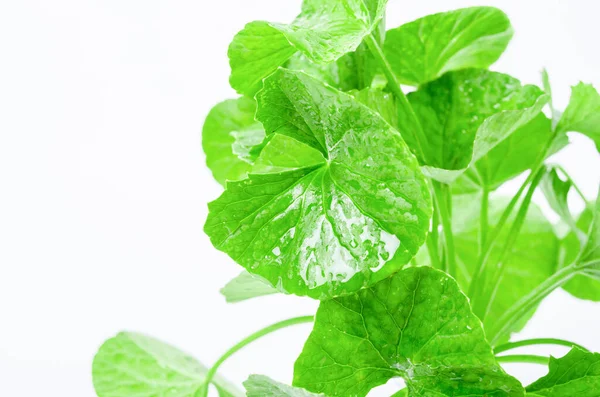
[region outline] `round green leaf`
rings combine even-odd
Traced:
[[[259,107],[257,116],[269,134],[277,133],[299,141],[321,155],[323,161],[274,173],[249,175],[248,179],[229,183],[222,196],[210,204],[205,230],[215,247],[225,252],[250,272],[261,276],[279,289],[287,292],[321,299],[352,292],[376,282],[397,271],[413,257],[425,240],[432,211],[428,187],[416,160],[398,133],[378,115],[349,95],[340,92],[303,73],[281,69],[265,81],[265,87],[257,96]]]
[[[410,396],[523,396],[523,388],[517,380],[506,374],[498,364],[486,339],[479,319],[472,313],[467,299],[454,280],[442,272],[428,267],[407,268],[369,288],[361,290],[357,294],[321,302],[312,332],[295,364],[293,385],[330,396],[366,396],[371,389],[387,382],[390,378],[401,377],[406,381]]]

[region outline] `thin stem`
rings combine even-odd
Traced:
[[[427,142],[427,138],[419,121],[410,103],[401,88],[400,84],[379,44],[371,33],[364,39],[372,54],[381,67],[388,81],[388,85],[392,91],[397,100],[399,115],[399,124],[409,126],[408,131],[402,131],[413,135],[417,148],[416,149],[418,154],[425,163],[428,165],[426,153],[422,148]]]
[[[494,349],[494,353],[496,354],[521,347],[535,345],[556,345],[570,347],[576,347],[581,349],[585,351],[589,350],[580,345],[566,340],[553,338],[534,338],[520,341],[507,343],[499,346]]]
[[[551,148],[557,134],[555,131],[547,141],[544,148],[536,160],[535,165],[531,168],[531,172],[521,186],[516,194],[511,200],[501,216],[497,224],[488,237],[486,245],[478,259],[476,270],[472,281],[469,287],[469,291],[468,296],[472,299],[485,284],[484,279],[488,264],[488,259],[497,239],[509,218],[525,189],[534,178],[542,167],[547,156]]]
[[[484,248],[486,244],[487,236],[489,225],[489,217],[488,213],[489,201],[489,190],[486,184],[482,184],[482,195],[480,215],[480,253],[482,253]]]
[[[436,181],[432,181],[435,202],[439,211],[439,215],[442,225],[442,230],[444,235],[446,264],[447,268],[446,270],[451,276],[456,277],[456,257],[453,237],[451,217],[451,211],[448,204],[449,198],[449,189],[448,185],[442,184]]]
[[[511,363],[528,363],[545,365],[549,365],[549,357],[540,356],[536,355],[507,355],[505,356],[497,356],[496,359],[498,362]]]
[[[511,252],[516,242],[526,218],[533,195],[544,174],[543,169],[540,169],[534,177],[524,198],[520,206],[515,219],[512,225],[505,243],[500,252],[498,259],[496,271],[492,278],[490,285],[492,286],[490,296],[485,296],[485,300],[475,299],[473,304],[475,313],[483,321],[493,304],[495,296],[505,269],[505,262],[507,255]],[[482,313],[480,309],[482,302],[486,302],[485,309]]]
[[[426,243],[432,267],[439,269],[441,268],[441,263],[439,255],[439,245],[438,247],[439,239],[439,234],[438,227],[439,223],[437,218],[434,213],[434,215],[432,218],[431,232],[426,241]]]
[[[552,292],[563,285],[582,270],[574,263],[559,270],[528,294],[518,301],[507,311],[500,318],[496,323],[497,325],[489,331],[489,336],[493,347],[502,336],[509,332],[518,321],[531,310],[535,307],[546,297]]]
[[[209,385],[216,374],[219,367],[231,356],[247,345],[264,336],[275,331],[297,324],[309,323],[314,321],[314,316],[303,316],[289,319],[268,326],[250,335],[232,347],[223,354],[208,371],[206,377],[205,382],[197,394],[198,397],[206,397],[208,392]]]

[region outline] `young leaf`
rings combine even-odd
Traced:
[[[579,132],[591,138],[595,143],[599,152],[600,150],[600,96],[595,88],[590,84],[580,83],[573,87],[570,101],[561,118],[557,126],[557,131],[562,132]]]
[[[539,88],[531,85],[521,86],[519,81],[507,75],[483,70],[469,69],[457,72],[452,72],[410,94],[409,99],[428,137],[428,146],[423,148],[429,161],[423,169],[426,175],[445,183],[450,183],[463,173],[471,164],[477,161],[514,132],[532,120],[540,113],[548,98]],[[410,139],[408,145],[416,145]]]
[[[385,38],[384,52],[400,82],[404,84],[418,86],[436,79],[446,72],[469,68],[486,68],[496,61],[504,51],[513,35],[513,31],[509,19],[501,10],[490,7],[474,7],[430,15],[388,31]]]
[[[257,276],[251,274],[246,271],[244,271],[227,283],[220,291],[228,303],[235,303],[250,299],[257,297],[274,294],[280,292],[266,281]]]
[[[247,397],[326,397],[325,395],[312,393],[300,388],[293,387],[277,382],[265,376],[259,375],[251,375],[244,383],[247,393]]]
[[[261,88],[262,80],[288,61],[295,53],[300,52],[313,62],[325,64],[335,61],[347,53],[356,50],[364,38],[369,35],[383,17],[387,0],[370,0],[367,6],[363,0],[304,0],[301,14],[289,25],[259,21],[251,22],[233,39],[228,52],[231,68],[230,85],[243,95],[252,96]]]
[[[285,135],[273,134],[266,145],[261,151],[252,168],[252,173],[273,173],[293,170],[304,167],[322,164],[325,160],[321,152],[311,147]]]
[[[202,132],[202,143],[206,158],[207,165],[211,170],[215,179],[224,186],[226,180],[237,180],[245,178],[253,163],[253,157],[250,152],[252,147],[261,143],[265,137],[265,133],[261,124],[253,119],[256,111],[256,104],[254,100],[244,97],[236,99],[227,100],[218,104],[211,109],[205,121]]]
[[[147,336],[135,333],[123,332],[105,342],[100,348],[94,359],[92,369],[94,386],[98,397],[165,397],[191,397],[203,385],[208,369],[193,358],[171,346]],[[218,376],[213,379],[213,383],[217,389],[220,397],[240,397],[244,394],[223,378]]]
[[[294,367],[294,385],[332,396],[366,396],[371,389],[395,377],[404,377],[411,396],[523,396],[523,390],[519,382],[505,373],[497,363],[478,319],[471,311],[468,301],[454,280],[442,272],[428,267],[405,269],[373,286],[354,295],[321,302],[314,327]]]
[[[503,313],[552,275],[556,271],[559,243],[552,225],[544,216],[538,207],[531,204],[519,236],[512,250],[504,260],[505,272],[497,286],[489,286],[497,289],[484,320],[484,329],[492,329]],[[458,256],[459,268],[458,280],[463,289],[468,289],[479,257],[480,215],[480,207],[481,199],[475,195],[460,195],[453,198],[453,225],[455,248]],[[489,204],[489,226],[494,228],[509,200],[500,198],[492,198]],[[501,254],[501,244],[498,244],[492,251],[489,257],[490,263],[497,263]],[[522,320],[511,332],[519,331],[532,316],[533,312]],[[501,242],[505,241],[510,230],[506,227],[497,239]]]
[[[577,275],[567,282],[562,288],[574,296],[580,299],[588,300],[600,302],[600,277],[590,274],[583,274]],[[561,253],[560,257],[562,258],[561,266],[566,266],[572,263],[578,256],[582,248],[582,244],[579,234],[572,230],[561,240]],[[594,215],[593,207],[589,206],[580,214],[577,220],[576,225],[579,230],[585,232],[589,231]]]
[[[600,388],[600,354],[594,353],[586,352],[578,348],[574,348],[565,356],[558,359],[551,357],[549,365],[549,373],[526,388],[528,397],[533,393],[537,396],[552,397],[598,397]]]
[[[280,69],[265,81],[265,87],[257,96],[259,107],[257,116],[268,132],[286,135],[320,151],[325,159],[318,165],[307,165],[283,172],[267,174],[250,174],[248,179],[230,183],[221,197],[210,204],[205,230],[215,247],[227,253],[250,272],[259,275],[286,292],[318,298],[324,298],[352,292],[381,280],[398,270],[414,256],[425,240],[432,211],[428,187],[416,160],[396,130],[376,114],[350,96],[325,85],[304,73]]]

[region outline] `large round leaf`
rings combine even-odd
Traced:
[[[391,378],[402,377],[406,382],[410,396],[508,396],[523,397],[523,389],[518,381],[505,373],[496,361],[478,318],[472,313],[467,299],[454,280],[442,272],[428,267],[406,269],[379,283],[352,296],[337,298],[321,303],[316,315],[314,328],[295,364],[294,373],[294,385],[333,397],[366,396],[371,389],[385,383]]]
[[[259,108],[256,116],[263,124],[268,134],[277,133],[297,140],[321,154],[322,162],[313,164],[314,156],[299,156],[311,159],[311,164],[269,174],[250,174],[248,179],[229,183],[222,196],[210,204],[205,230],[217,248],[227,253],[249,271],[259,275],[286,292],[318,298],[325,298],[355,291],[378,281],[397,271],[413,257],[425,240],[432,211],[428,187],[416,160],[398,133],[377,114],[348,95],[331,88],[303,73],[281,69],[265,81],[265,87],[257,96]]]

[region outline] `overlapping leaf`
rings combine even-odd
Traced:
[[[456,282],[440,271],[427,267],[405,269],[379,283],[354,295],[321,302],[313,329],[294,368],[294,385],[331,396],[366,396],[371,389],[395,377],[404,377],[411,396],[523,396],[523,390],[519,382],[505,373],[497,363],[485,336],[479,320],[471,311],[467,299],[460,290]]]
[[[436,79],[446,72],[469,68],[486,68],[496,61],[504,51],[513,35],[513,31],[508,17],[500,10],[490,7],[472,7],[427,16],[388,31],[385,38],[384,52],[399,80],[404,84],[418,86]]]
[[[244,97],[236,99],[227,100],[218,104],[211,109],[205,121],[202,132],[202,143],[206,158],[207,165],[212,172],[215,179],[224,186],[226,180],[237,180],[245,178],[252,167],[254,156],[251,151],[254,146],[260,144],[265,137],[265,133],[261,124],[253,119],[256,111],[256,104],[254,100]]]
[[[548,98],[538,87],[528,85],[522,86],[519,81],[507,75],[483,70],[469,69],[446,74],[439,79],[423,86],[417,91],[409,95],[409,99],[419,119],[427,137],[427,141],[423,147],[426,163],[423,169],[426,175],[445,183],[450,183],[463,173],[469,166],[479,160],[512,134],[539,115]],[[405,138],[411,147],[418,145],[406,134]]]
[[[304,73],[281,69],[265,81],[265,87],[257,96],[259,107],[257,116],[269,134],[275,133],[292,138],[320,152],[323,158],[322,162],[271,174],[250,174],[248,179],[228,184],[227,189],[219,199],[209,204],[210,212],[204,228],[216,248],[226,252],[249,271],[259,275],[285,292],[321,298],[352,292],[385,278],[408,262],[424,242],[432,209],[427,185],[416,160],[397,132],[379,116],[350,96],[325,85]]]
[[[94,385],[98,397],[192,397],[204,383],[207,372],[207,368],[195,359],[173,347],[148,336],[126,332],[108,340],[102,345],[94,359],[92,372]],[[218,376],[213,379],[213,383],[217,389],[220,397],[240,397],[245,395],[226,380]]]
[[[598,397],[600,394],[600,354],[587,352],[578,348],[574,348],[565,356],[558,359],[551,357],[549,365],[549,373],[526,388],[528,396],[553,397]]]
[[[253,96],[261,87],[262,80],[288,61],[292,57],[299,51],[311,61],[320,64],[327,64],[340,58],[345,54],[356,50],[366,36],[372,32],[383,17],[387,0],[371,0],[366,3],[362,0],[304,0],[301,14],[289,25],[259,21],[252,22],[236,35],[229,48],[229,55],[231,70],[230,85],[243,95]]]

